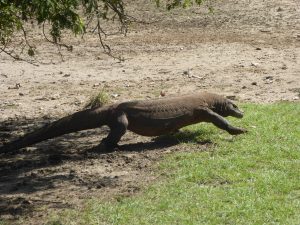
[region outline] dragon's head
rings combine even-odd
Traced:
[[[221,100],[216,101],[213,107],[213,111],[224,117],[226,117],[230,116],[238,118],[242,118],[244,114],[237,106],[232,100],[225,98],[219,99]]]

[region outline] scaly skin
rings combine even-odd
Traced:
[[[238,135],[247,131],[244,129],[231,126],[223,117],[231,116],[242,118],[243,114],[232,101],[218,95],[210,93],[197,93],[199,94],[188,95],[177,97],[165,98],[150,100],[146,100],[132,101],[114,104],[98,108],[81,111],[65,117],[41,128],[1,147],[0,153],[12,152],[24,147],[52,138],[77,131],[96,128],[105,125],[109,126],[110,132],[108,136],[101,141],[108,148],[114,148],[125,133],[129,130],[137,134],[145,136],[158,136],[176,131],[185,126],[201,122],[210,122],[219,128],[225,130],[233,135]]]

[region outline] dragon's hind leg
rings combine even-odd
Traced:
[[[115,148],[123,135],[126,133],[128,125],[128,120],[125,114],[126,113],[121,112],[116,118],[116,119],[109,124],[110,131],[107,137],[102,140],[101,144],[104,144],[106,148],[111,149]]]

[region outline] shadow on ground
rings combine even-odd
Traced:
[[[59,200],[46,200],[41,198],[27,197],[29,195],[51,191],[59,184],[64,183],[68,183],[86,188],[98,188],[107,187],[114,188],[119,185],[122,186],[122,180],[117,176],[105,176],[101,177],[97,176],[88,179],[79,175],[72,168],[72,162],[78,166],[90,162],[93,166],[94,160],[98,163],[105,166],[109,163],[109,167],[124,170],[128,167],[141,169],[145,163],[143,162],[146,160],[150,161],[161,156],[160,152],[173,147],[183,142],[193,142],[197,136],[201,135],[201,132],[183,132],[179,135],[159,137],[154,139],[144,138],[141,142],[135,143],[135,135],[129,132],[126,136],[128,140],[122,141],[118,151],[112,152],[106,152],[99,149],[98,143],[109,132],[108,128],[99,128],[99,129],[84,131],[66,135],[51,140],[45,141],[34,146],[25,148],[14,154],[0,154],[0,216],[9,214],[15,217],[20,215],[29,214],[38,206],[48,205],[52,205],[57,208],[71,207],[70,203]],[[53,120],[48,118],[33,118],[35,119],[14,120],[4,121],[0,126],[0,142],[4,143],[17,137],[22,133],[26,133],[35,129]],[[212,143],[208,140],[197,144],[204,146]],[[150,156],[145,159],[145,154],[150,154]],[[57,167],[60,168],[58,173]]]

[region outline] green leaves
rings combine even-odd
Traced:
[[[116,18],[120,25],[120,33],[126,33],[128,24],[130,23],[130,17],[127,16],[124,8],[124,4],[122,0],[40,0],[0,0],[0,49],[4,50],[12,39],[13,36],[16,31],[22,30],[26,45],[28,49],[27,53],[31,56],[34,56],[34,51],[26,37],[25,23],[30,22],[50,26],[48,30],[52,40],[48,39],[44,33],[45,37],[49,41],[62,46],[67,46],[60,43],[62,34],[64,30],[70,30],[76,35],[86,33],[86,28],[93,20],[98,25],[92,30],[97,31],[101,44],[105,50],[107,49],[107,45],[103,43],[101,35],[106,35],[106,33],[101,26],[100,20],[113,20]],[[177,7],[181,7],[185,8],[195,4],[199,5],[205,0],[171,0],[166,2],[166,8],[170,10]],[[157,6],[160,6],[161,0],[154,0]]]
[[[32,57],[33,56],[35,55],[34,50],[31,48],[29,48],[28,53],[28,55]]]
[[[17,16],[19,12],[18,8],[14,6],[7,3],[7,1],[3,0],[0,3],[0,44],[5,45],[10,39],[15,30],[19,30],[21,28],[22,24],[21,19]]]
[[[81,34],[85,32],[85,23],[81,16],[79,8],[83,9],[85,17],[89,14],[96,14],[104,19],[108,19],[108,12],[111,11],[117,14],[121,22],[125,20],[122,18],[126,16],[123,11],[123,2],[120,0],[67,0],[63,1],[57,0],[44,0],[20,1],[14,0],[15,1],[1,0],[0,3],[0,37],[1,43],[3,46],[16,30],[20,29],[25,22],[30,18],[35,20],[39,24],[48,23],[51,25],[50,34],[54,42],[59,42],[63,29],[69,29],[75,34]]]

